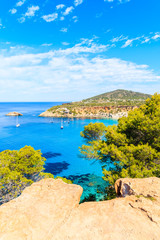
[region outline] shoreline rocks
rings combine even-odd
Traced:
[[[23,116],[23,114],[16,112],[11,112],[5,115],[6,116]]]
[[[81,194],[83,190],[80,186],[72,184],[66,184],[61,180],[45,179],[33,184],[24,190],[21,196],[7,203],[0,206],[0,239],[7,240],[24,240],[28,239],[37,240],[62,240],[66,239],[71,240],[97,240],[126,240],[159,240],[160,232],[160,178],[147,178],[145,179],[121,179],[117,181],[115,185],[118,193],[125,193],[125,197],[120,197],[112,200],[100,202],[88,202],[79,204]],[[129,193],[127,189],[131,190]],[[124,196],[122,194],[118,196]]]
[[[112,114],[111,113],[107,113],[99,114],[101,113],[95,114],[90,113],[86,114],[78,114],[74,115],[69,113],[68,114],[52,113],[52,112],[47,110],[47,111],[44,112],[39,115],[39,117],[61,118],[74,118],[91,119],[113,119],[117,120],[122,117],[126,117],[128,116],[128,112],[120,112]]]

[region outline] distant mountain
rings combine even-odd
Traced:
[[[151,95],[137,92],[131,91],[120,89],[113,91],[98,95],[87,99],[83,100],[83,102],[99,102],[122,101],[138,101],[142,101],[146,100],[146,99],[151,97]]]

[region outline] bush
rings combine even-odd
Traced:
[[[9,150],[6,150],[2,152],[0,152],[0,204],[2,204],[9,201],[14,198],[20,195],[24,188],[30,185],[34,182],[36,182],[44,178],[54,178],[53,174],[48,173],[44,173],[44,165],[46,160],[42,155],[41,151],[39,150],[35,150],[30,146],[26,146],[24,147],[18,151],[14,150],[13,151]],[[61,178],[64,182],[68,183],[72,183],[71,181],[63,178]]]
[[[116,125],[106,127],[99,124],[99,128],[104,129],[104,131],[99,133],[101,134],[95,138],[91,138],[89,134],[85,134],[85,129],[81,135],[81,136],[88,140],[87,145],[83,145],[80,149],[81,153],[87,158],[99,160],[103,165],[102,169],[103,173],[103,179],[108,182],[112,187],[118,178],[123,178],[127,177],[136,178],[150,177],[155,176],[160,177],[160,95],[156,94],[150,99],[147,99],[144,105],[139,108],[129,112],[128,117],[124,117],[119,119],[117,127]],[[97,125],[93,124],[84,128],[89,130],[94,137],[97,133]],[[101,135],[106,136],[101,140]]]

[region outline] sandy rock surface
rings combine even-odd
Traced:
[[[121,195],[124,191],[126,197],[121,197],[113,200],[101,202],[92,202],[79,204],[80,197],[82,193],[82,189],[80,186],[72,184],[70,185],[65,183],[60,180],[46,179],[32,185],[24,190],[21,196],[5,204],[0,207],[0,240],[95,240],[160,240],[160,178],[149,178],[147,179],[121,179],[116,182],[115,186],[118,194]],[[130,196],[127,195],[127,191],[129,191]]]

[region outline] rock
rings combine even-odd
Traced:
[[[42,113],[38,116],[41,117],[54,117],[53,113],[50,111],[46,111]]]
[[[5,115],[7,116],[23,116],[23,114],[16,112],[11,112],[7,114]]]
[[[21,196],[5,204],[0,207],[0,239],[5,240],[84,240],[160,240],[160,234],[160,178],[150,178],[148,179],[121,179],[115,184],[118,193],[123,192],[122,189],[125,184],[130,187],[131,191],[126,186],[125,198],[119,198],[112,200],[101,202],[91,202],[79,204],[80,197],[82,193],[82,189],[80,186],[71,184],[71,185],[65,183],[60,180],[46,179],[32,185],[24,190]],[[126,196],[128,190],[130,194],[141,193],[147,195],[153,194],[154,199],[141,196],[137,198],[136,195]]]
[[[149,196],[154,197],[152,198],[160,196],[160,179],[155,177],[151,177],[151,178],[132,179],[123,178],[116,181],[115,185],[115,189],[118,196],[124,197],[128,195],[142,195],[146,197]]]

